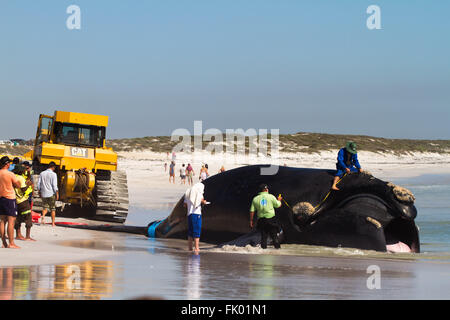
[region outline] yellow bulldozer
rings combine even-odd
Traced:
[[[78,216],[84,216],[100,220],[113,221],[123,223],[126,219],[128,212],[128,189],[126,171],[117,171],[117,154],[112,149],[107,147],[105,142],[108,123],[108,116],[60,111],[55,111],[53,116],[40,114],[34,148],[23,157],[32,159],[33,172],[33,181],[35,186],[33,210],[39,212],[42,208],[42,202],[36,189],[39,173],[46,169],[51,162],[55,163],[57,167],[56,172],[58,177],[59,199],[58,204],[62,211],[69,209],[78,212]]]

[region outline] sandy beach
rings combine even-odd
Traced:
[[[119,168],[126,171],[128,176],[130,206],[142,210],[163,210],[169,212],[173,206],[180,198],[188,186],[180,184],[179,171],[182,163],[192,163],[195,173],[194,182],[198,181],[199,169],[203,163],[208,163],[210,175],[218,173],[221,166],[225,166],[226,170],[245,165],[261,163],[272,163],[297,167],[325,168],[330,169],[335,168],[336,152],[324,152],[320,154],[281,154],[277,161],[269,161],[272,159],[238,156],[225,158],[205,153],[193,155],[189,154],[177,154],[175,171],[176,175],[176,184],[169,184],[168,171],[164,171],[164,163],[170,164],[171,158],[164,153],[142,152],[126,152],[120,153]],[[113,237],[114,234],[95,231],[75,229],[58,226],[53,228],[49,225],[43,225],[35,224],[32,229],[32,236],[37,242],[16,241],[22,249],[0,249],[0,266],[34,265],[60,263],[92,259],[107,255],[118,254],[112,250],[70,247],[61,245],[62,241],[73,240],[91,240],[103,237]],[[384,155],[362,152],[358,153],[362,167],[377,177],[386,180],[430,174],[437,174],[450,173],[450,159],[448,155],[432,154],[417,154],[404,156]],[[70,220],[74,219],[65,219],[57,217],[57,221]]]
[[[16,240],[16,245],[20,246],[20,249],[0,249],[0,267],[9,266],[17,266],[66,263],[98,258],[102,256],[116,254],[111,250],[101,250],[70,247],[61,245],[62,241],[94,239],[104,237],[104,232],[77,229],[58,226],[53,227],[49,224],[42,225],[38,224],[34,224],[32,228],[31,237],[37,241],[24,241]],[[73,221],[73,219],[69,219],[57,218],[57,221]],[[22,234],[25,234],[25,229],[22,225]],[[50,218],[47,218],[50,222]]]

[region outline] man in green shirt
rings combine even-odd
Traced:
[[[266,249],[267,247],[267,239],[270,234],[275,248],[280,250],[280,245],[278,237],[278,232],[280,228],[277,219],[275,215],[275,208],[280,208],[282,199],[281,195],[277,198],[271,194],[268,193],[268,187],[265,183],[260,186],[260,191],[258,195],[254,197],[251,204],[250,213],[250,227],[253,228],[254,214],[256,210],[258,220],[257,224],[257,228],[261,233],[261,248]]]

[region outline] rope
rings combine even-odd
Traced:
[[[333,190],[330,190],[325,197],[318,205],[314,207],[314,210],[316,210],[320,205],[324,203]],[[337,185],[348,173],[346,173],[341,177],[343,178],[340,178],[336,184]]]
[[[283,199],[282,199],[284,203],[285,203],[288,208],[292,210],[288,203]]]
[[[314,207],[314,211],[322,204],[324,203],[331,193],[332,190],[330,190],[322,201],[320,201],[318,205]],[[286,202],[283,197],[282,200],[291,211],[293,211],[293,210],[287,202]],[[348,173],[346,173],[341,177],[336,184],[337,185]],[[282,194],[278,195],[281,196],[281,195]]]

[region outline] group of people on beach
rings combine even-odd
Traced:
[[[280,194],[277,199],[274,195],[269,193],[269,186],[264,183],[259,186],[259,192],[251,201],[249,212],[249,225],[252,230],[255,225],[255,212],[256,214],[256,228],[261,234],[261,248],[266,250],[269,235],[276,250],[281,248],[278,236],[280,225],[275,214],[275,209],[281,208],[283,198]],[[198,254],[200,250],[199,243],[201,233],[202,219],[202,206],[209,204],[203,197],[205,186],[201,181],[187,190],[184,196],[184,206],[187,210],[188,222],[188,250]],[[343,176],[352,172],[363,172],[357,156],[357,146],[355,142],[349,141],[346,146],[340,149],[337,156],[336,171],[331,189],[335,191],[339,191],[337,184]]]
[[[180,184],[186,185],[186,179],[189,186],[194,186],[194,181],[193,177],[195,176],[195,171],[190,163],[187,164],[187,166],[183,163],[179,170]],[[199,178],[200,182],[206,180],[210,175],[208,171],[208,164],[205,163],[201,166],[199,174]],[[169,183],[175,184],[175,171],[176,173],[175,165],[176,167],[175,161],[172,160],[169,166]],[[224,172],[225,170],[224,166],[222,166],[219,171],[219,173]],[[164,162],[165,172],[167,172],[167,163]]]
[[[34,187],[32,178],[33,172],[31,164],[27,161],[21,163],[19,158],[15,158],[11,161],[9,157],[5,156],[0,159],[0,232],[3,248],[10,248],[19,249],[20,247],[15,243],[15,239],[27,241],[35,241],[31,236],[31,229],[33,225],[32,218],[33,196]],[[41,223],[44,223],[44,218],[46,213],[51,209],[52,221],[52,226],[55,226],[55,221],[56,209],[55,202],[58,198],[58,194],[57,177],[55,172],[56,164],[51,162],[48,169],[40,173],[37,188],[42,199],[44,209],[42,213]],[[21,226],[24,222],[26,230],[25,238],[21,232]],[[16,237],[14,237],[14,231],[16,231]]]
[[[31,179],[31,167],[29,163],[25,162],[21,164],[19,158],[16,158],[12,161],[6,156],[0,159],[0,231],[3,248],[12,248],[16,249],[21,248],[15,244],[14,232],[16,229],[16,238],[20,240],[35,241],[31,237],[31,228],[32,224],[31,209],[33,186]],[[23,222],[26,226],[26,237],[23,237],[20,230]]]

